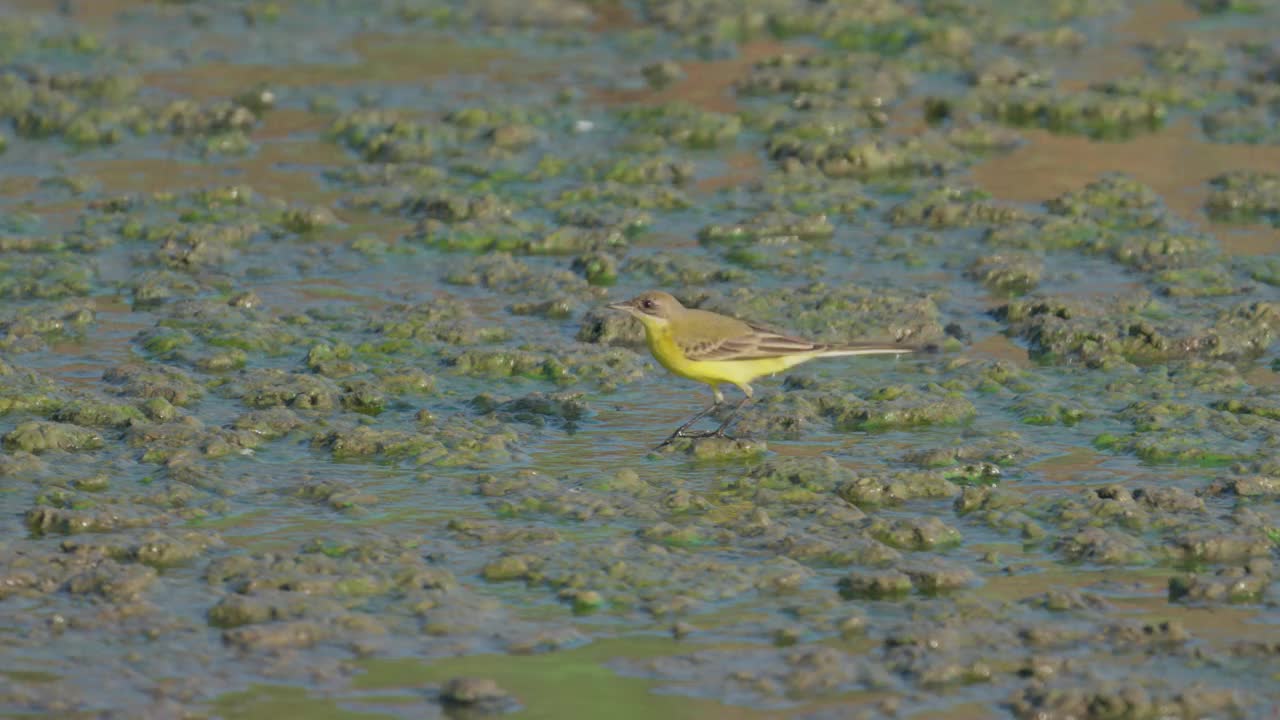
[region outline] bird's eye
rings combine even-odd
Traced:
[[[656,306],[655,302],[651,299],[645,299],[642,303],[642,307],[645,309],[652,309]]]

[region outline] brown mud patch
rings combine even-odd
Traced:
[[[149,0],[13,0],[7,4],[10,8],[24,12],[47,14],[60,14],[79,23],[102,23],[114,20],[118,14],[128,10],[156,4]]]
[[[698,181],[694,186],[698,191],[710,193],[723,189],[741,186],[760,179],[763,175],[764,165],[759,155],[754,152],[734,152],[725,157],[724,161],[725,169],[723,173],[704,178]]]
[[[660,89],[646,88],[632,89],[605,89],[593,93],[594,99],[605,105],[660,105],[670,103],[684,103],[715,112],[734,112],[740,107],[732,89],[735,82],[747,75],[753,65],[762,60],[782,54],[789,54],[801,57],[812,54],[816,49],[809,46],[790,44],[769,40],[758,40],[741,45],[735,57],[723,60],[689,61],[678,63],[685,76]]]
[[[343,86],[357,84],[420,84],[427,79],[458,75],[486,75],[497,80],[534,79],[557,72],[559,66],[551,61],[535,61],[503,48],[468,46],[437,34],[392,35],[381,33],[363,33],[352,38],[350,47],[360,58],[349,64],[279,65],[208,63],[178,70],[150,73],[143,78],[146,85],[200,100],[220,99],[259,85],[276,88],[285,87]]]
[[[1250,255],[1280,249],[1280,229],[1252,226],[1253,231],[1240,236],[1219,231],[1233,226],[1209,221],[1203,210],[1209,191],[1208,180],[1231,170],[1273,171],[1280,166],[1280,147],[1213,143],[1203,140],[1191,122],[1180,122],[1163,130],[1120,143],[1097,141],[1077,136],[1057,135],[1044,130],[1030,129],[1022,131],[1028,142],[1010,153],[990,159],[973,169],[975,182],[1000,199],[1035,204],[1080,188],[1108,173],[1124,173],[1151,187],[1179,217],[1227,237],[1244,237],[1242,241],[1222,243],[1227,251]]]
[[[1172,36],[1185,35],[1175,26],[1200,19],[1200,14],[1187,3],[1180,0],[1158,0],[1140,4],[1122,21],[1109,29],[1112,41],[1098,48],[1090,48],[1073,64],[1069,64],[1063,73],[1062,87],[1071,90],[1081,90],[1096,82],[1103,82],[1129,76],[1141,75],[1144,71],[1144,63],[1138,51],[1140,44],[1166,41]]]
[[[268,143],[249,158],[197,162],[173,158],[124,157],[82,161],[78,168],[92,175],[111,179],[106,189],[112,195],[139,193],[176,192],[229,185],[246,184],[267,195],[295,200],[312,200],[337,194],[324,187],[322,180],[310,168],[282,169],[281,164],[315,162],[316,156],[310,151],[319,149],[324,156],[334,151],[330,148],[321,149],[319,143]]]
[[[1021,368],[1029,368],[1035,365],[1031,360],[1026,349],[1014,343],[1012,339],[1005,335],[997,333],[988,336],[976,342],[969,346],[968,352],[981,357],[1007,361]]]
[[[628,30],[641,26],[635,14],[620,0],[607,0],[593,5],[592,9],[595,19],[591,27],[591,31],[599,33]]]
[[[1058,135],[1042,129],[1020,129],[1027,143],[1009,153],[995,157],[973,168],[976,182],[1000,199],[1036,204],[1078,188],[1107,173],[1125,173],[1152,187],[1178,216],[1216,234],[1225,252],[1234,255],[1266,254],[1280,249],[1280,229],[1262,225],[1241,226],[1211,221],[1204,212],[1208,180],[1226,171],[1247,169],[1271,172],[1280,165],[1280,148],[1257,145],[1214,143],[1204,140],[1191,120],[1183,120],[1158,132],[1122,142],[1097,141],[1078,136]],[[1179,0],[1157,0],[1137,5],[1125,19],[1109,29],[1108,42],[1088,49],[1076,62],[1065,64],[1060,85],[1067,90],[1083,90],[1096,83],[1143,75],[1146,68],[1140,53],[1141,46],[1181,37],[1216,38],[1225,42],[1260,41],[1267,38],[1264,28],[1236,28],[1206,32],[1178,27],[1202,19],[1202,15],[1187,3]]]
[[[1054,493],[1060,493],[1066,485],[1078,485],[1082,487],[1092,483],[1088,482],[1091,475],[1102,472],[1102,467],[1110,458],[1086,447],[1080,447],[1063,454],[1048,458],[1028,465],[1026,469],[1047,481],[1055,484]],[[1108,478],[1113,481],[1117,479],[1108,471]]]

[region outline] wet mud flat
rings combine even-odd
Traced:
[[[1269,717],[1280,704],[1280,355],[1280,46],[1266,29],[1280,22],[1270,3],[1083,0],[1062,3],[758,0],[53,2],[15,0],[0,15],[0,717],[317,717],[1044,718]],[[705,389],[671,378],[646,355],[638,324],[602,306],[648,289],[828,342],[897,339],[939,347],[934,355],[814,362],[759,385],[731,440],[705,439],[650,449],[709,399]]]

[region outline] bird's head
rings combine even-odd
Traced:
[[[670,320],[673,315],[683,309],[681,303],[670,294],[660,291],[648,291],[629,300],[608,305],[610,309],[625,311],[638,319],[647,326],[655,326],[664,324]]]

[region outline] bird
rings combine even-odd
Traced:
[[[658,363],[674,375],[707,384],[712,390],[714,402],[684,423],[657,448],[662,448],[681,438],[726,437],[725,431],[741,410],[754,397],[751,382],[762,376],[771,375],[816,358],[846,356],[911,353],[919,349],[908,344],[866,342],[842,344],[816,342],[776,332],[756,324],[718,313],[685,307],[670,293],[655,290],[644,292],[629,300],[609,304],[607,308],[628,313],[643,325],[649,350]],[[720,408],[726,402],[721,385],[735,385],[745,395],[715,431],[688,431],[693,424]]]

